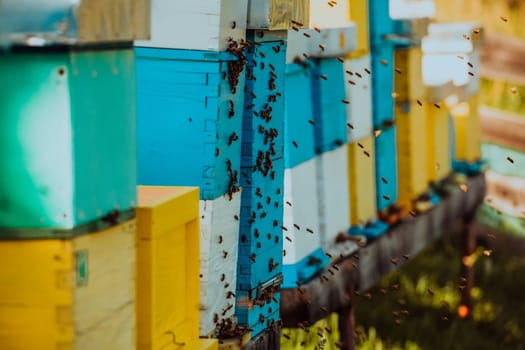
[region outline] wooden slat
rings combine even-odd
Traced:
[[[484,106],[479,108],[479,115],[481,123],[482,133],[482,138],[484,141],[493,143],[525,152],[525,118],[515,114]]]
[[[480,74],[485,77],[495,79],[503,80],[515,83],[521,85],[525,85],[525,60],[522,59],[525,55],[525,42],[519,39],[503,35],[491,34],[486,34],[481,52],[481,61]]]

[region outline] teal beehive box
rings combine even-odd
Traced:
[[[13,237],[66,236],[117,222],[128,217],[136,202],[136,180],[135,81],[134,54],[131,48],[99,50],[57,49],[22,50],[0,53],[0,238]]]

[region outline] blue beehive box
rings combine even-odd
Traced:
[[[256,286],[279,275],[282,270],[282,229],[284,181],[284,160],[281,158],[264,165],[270,167],[261,169],[252,167],[241,169],[241,185],[243,189],[242,194],[239,239],[239,249],[237,289],[242,290],[250,290]]]
[[[244,109],[242,131],[242,167],[248,167],[256,165],[259,157],[271,159],[278,159],[283,157],[284,127],[284,93],[286,50],[286,31],[267,32],[261,31],[250,31],[247,36],[252,44],[246,51],[246,75]]]
[[[384,43],[386,34],[387,35],[393,34],[395,29],[395,22],[391,18],[389,12],[389,0],[368,0],[369,25],[369,29],[370,41],[372,45]]]
[[[209,200],[214,199],[228,192],[237,185],[241,160],[242,111],[244,98],[244,69],[242,60],[226,52],[214,52],[170,49],[136,48],[138,89],[138,184],[154,185],[200,186],[200,199]]]
[[[312,61],[309,60],[302,63],[290,63],[286,65],[285,98],[284,143],[285,168],[292,168],[299,164],[315,157],[315,124],[312,100],[312,84],[311,84],[313,65]]]
[[[136,160],[135,119],[136,115],[135,64],[133,48],[90,50],[78,50],[67,48],[46,49],[33,48],[22,51],[0,52],[0,90],[1,94],[0,115],[0,236],[18,238],[57,238],[98,230],[102,225],[115,223],[127,213],[132,216],[136,201]]]
[[[386,122],[392,121],[394,118],[394,100],[392,96],[394,89],[394,48],[390,43],[378,46],[372,47],[372,102],[373,124],[374,128],[379,128]]]
[[[280,310],[280,293],[278,292],[266,298],[260,298],[258,303],[254,305],[246,305],[246,301],[255,300],[257,290],[247,292],[237,292],[237,297],[236,314],[237,320],[240,325],[247,326],[251,329],[251,337],[253,338],[269,327],[275,322],[279,320]]]
[[[396,130],[395,126],[391,126],[385,129],[382,129],[380,135],[375,138],[375,149],[376,179],[376,186],[377,210],[382,211],[395,203],[396,203],[398,194],[397,181],[397,158],[396,135]]]
[[[346,127],[345,80],[345,73],[343,63],[335,58],[323,58],[315,60],[315,66],[312,76],[312,92],[313,108],[315,124],[315,131],[316,153],[321,153],[333,150],[346,143],[347,139]]]

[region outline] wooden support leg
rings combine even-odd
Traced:
[[[349,305],[343,308],[339,313],[339,325],[340,341],[342,345],[341,349],[346,350],[356,350],[354,333],[355,323],[353,313],[353,302],[354,288],[352,284],[348,289],[348,294],[351,299]]]

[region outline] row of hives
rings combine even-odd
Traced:
[[[345,239],[351,235],[372,239],[385,232],[400,216],[425,210],[439,199],[428,186],[449,176],[453,158],[460,169],[475,170],[479,156],[476,98],[476,27],[432,25],[426,51],[420,28],[426,28],[433,9],[431,2],[401,2],[389,10],[383,1],[282,1],[246,1],[154,2],[151,7],[145,2],[106,2],[98,8],[86,0],[74,8],[66,1],[35,2],[34,11],[23,11],[15,0],[0,4],[1,40],[8,45],[0,57],[2,104],[2,132],[0,232],[3,260],[0,281],[1,311],[9,316],[0,336],[2,348],[77,348],[118,349],[178,346],[198,347],[198,337],[225,337],[248,333],[254,338],[279,319],[279,288],[292,288],[311,279],[331,258],[333,250],[345,255],[355,252],[359,245]],[[430,62],[427,89],[424,85],[423,55]],[[169,186],[199,186],[199,204],[195,192]],[[136,184],[154,186],[141,189],[137,200]],[[203,346],[218,346],[211,341],[200,341]],[[442,39],[455,45],[439,47]]]

